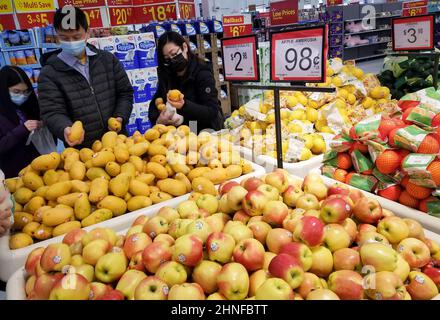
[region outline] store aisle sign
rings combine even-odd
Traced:
[[[45,12],[37,12],[21,13],[17,13],[17,17],[19,24],[20,29],[26,29],[45,26],[49,24],[53,21],[54,11],[49,11]]]
[[[392,23],[392,28],[393,50],[396,51],[409,51],[430,50],[434,50],[434,21],[435,19],[433,15],[422,15],[424,16],[393,18]]]
[[[252,34],[252,19],[250,14],[244,14],[242,15],[233,15],[223,16],[222,20],[223,24],[224,33],[224,37],[228,38],[231,37],[237,37]]]
[[[16,29],[15,23],[14,20],[14,15],[12,14],[0,14],[0,32],[3,31],[8,30],[12,30]]]
[[[272,3],[270,3],[270,9],[271,17],[270,15],[271,22],[271,26],[280,25],[285,25],[299,22],[298,21],[298,1],[286,0],[288,1],[283,1]]]
[[[134,24],[135,22],[134,12],[134,8],[130,6],[131,7],[110,7],[108,8],[109,12],[110,24],[112,26],[117,26],[130,24]]]
[[[179,10],[180,18],[182,19],[186,19],[195,18],[196,14],[195,6],[194,1],[183,1],[179,0],[178,2],[179,6]]]
[[[54,0],[14,0],[15,7],[18,14],[19,13],[30,12],[30,13],[46,11],[52,11],[56,10]]]
[[[418,1],[404,2],[402,5],[402,16],[411,16],[424,15],[428,13],[428,1],[426,0],[421,0],[423,1]]]
[[[107,6],[105,0],[58,0],[58,7],[62,8],[63,7],[67,5],[70,5],[81,8],[103,7]]]
[[[271,80],[275,82],[325,82],[325,74],[327,55],[326,56],[327,46],[327,30],[325,26],[318,26],[320,27],[304,28],[289,31],[285,31],[272,33],[270,42],[271,48]]]
[[[148,5],[137,6],[133,7],[134,15],[136,23],[140,24],[143,23],[147,23],[151,21],[164,21],[170,19],[175,20],[177,19],[176,4],[173,2],[167,1],[167,3],[164,3]]]
[[[224,68],[224,76],[226,81],[252,81],[259,82],[259,74],[257,53],[258,43],[256,35],[252,35],[250,36],[246,36],[222,39],[223,64]]]

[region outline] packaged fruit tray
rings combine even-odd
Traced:
[[[383,208],[390,210],[396,213],[400,217],[413,219],[421,223],[423,227],[440,235],[440,219],[436,217],[429,215],[426,213],[406,206],[388,199],[379,196],[360,189],[354,187],[350,185],[346,185],[351,188],[359,190],[369,197],[375,199],[380,203]],[[345,184],[339,181],[323,176],[323,180],[328,184],[336,183]]]
[[[14,250],[9,249],[9,235],[0,238],[0,280],[7,281],[15,270],[24,264],[27,256],[33,249],[43,246],[44,247],[48,245],[48,244],[60,242],[64,236],[63,235],[38,242],[26,247]],[[139,216],[151,212],[155,212],[164,206],[173,206],[188,198],[188,194],[174,198],[146,208],[131,212],[125,214],[85,228],[85,230],[91,230],[95,228],[102,227],[111,228],[117,231],[123,230],[129,227],[132,221]],[[240,181],[249,177],[261,175],[265,173],[264,168],[252,162],[253,172],[235,179],[231,179],[234,181]]]
[[[291,174],[302,178],[306,176],[311,170],[319,168],[322,164],[324,158],[323,154],[312,157],[311,159],[294,163],[283,162],[283,168]],[[234,146],[235,150],[237,150],[243,158],[247,160],[257,164],[263,167],[267,171],[265,172],[270,172],[277,168],[277,159],[270,156],[264,155],[255,156],[251,149],[245,147],[239,146]]]
[[[60,243],[33,251],[11,277],[7,285],[7,299],[77,299],[120,300],[124,299],[147,300],[155,299],[166,300],[203,299],[258,300],[359,300],[368,298],[374,300],[398,299],[403,300],[440,300],[438,273],[440,269],[438,264],[440,235],[425,229],[413,219],[402,220],[397,212],[387,211],[372,199],[355,189],[339,185],[312,172],[303,179],[290,175],[283,169],[266,174],[258,174],[239,183],[227,182],[219,186],[219,197],[192,194],[188,201],[176,202],[157,211],[150,207],[124,230],[96,229],[88,233],[73,229]],[[163,290],[150,290],[153,286]],[[68,283],[76,286],[64,286]]]

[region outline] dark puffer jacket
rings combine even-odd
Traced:
[[[89,44],[90,49],[98,54],[89,58],[90,84],[80,73],[63,62],[56,55],[61,51],[56,51],[45,57],[41,61],[44,66],[40,74],[38,86],[39,100],[42,118],[49,128],[51,132],[64,142],[64,129],[72,125],[74,121],[78,120],[82,121],[85,132],[85,138],[83,144],[75,147],[89,147],[108,130],[107,120],[111,117],[122,117],[124,126],[129,119],[133,105],[133,90],[126,73],[121,64],[113,54],[97,49]]]

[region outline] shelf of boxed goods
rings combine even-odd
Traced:
[[[9,247],[9,236],[0,237],[0,280],[7,281],[8,279],[17,268],[24,263],[27,255],[36,248],[61,241],[64,235],[60,235],[43,241],[38,242],[23,248],[12,250]],[[142,215],[157,211],[159,209],[164,206],[171,206],[180,202],[188,198],[188,194],[181,196],[138,210],[132,212],[128,212],[120,216],[83,228],[85,230],[89,231],[98,227],[107,228],[111,228],[118,231],[128,228],[133,220]],[[262,175],[265,171],[262,167],[254,163],[252,163],[253,172],[231,180],[239,182],[254,175]]]
[[[194,277],[194,271],[191,267],[188,272],[193,272],[192,282],[186,272],[184,279],[168,279],[164,273],[165,264],[161,266],[155,261],[162,259],[176,263],[176,267],[194,266],[203,261],[215,261],[214,250],[208,250],[216,244],[225,244],[221,259],[227,264],[233,261],[235,267],[234,272],[242,272],[248,277],[257,270],[264,270],[266,277],[261,279],[264,284],[267,279],[280,278],[286,282],[281,281],[283,294],[278,292],[275,299],[294,300],[320,300],[331,295],[331,299],[361,300],[366,299],[378,300],[389,299],[440,300],[436,275],[437,266],[433,265],[433,271],[429,271],[431,258],[439,254],[436,247],[440,242],[440,234],[421,228],[413,221],[403,222],[410,231],[410,222],[415,229],[411,230],[413,236],[402,237],[400,233],[395,235],[386,230],[373,232],[369,238],[359,239],[359,225],[368,226],[364,219],[374,218],[375,222],[370,222],[373,229],[377,223],[379,229],[379,218],[367,216],[360,210],[351,209],[341,190],[333,187],[335,182],[313,173],[304,179],[287,175],[283,172],[275,172],[268,174],[256,174],[254,179],[247,184],[223,186],[228,189],[221,192],[221,198],[217,197],[217,206],[229,203],[231,195],[236,203],[236,208],[219,214],[228,215],[241,229],[225,231],[227,226],[226,217],[219,218],[223,221],[208,222],[202,219],[192,233],[196,238],[190,239],[191,235],[184,232],[169,232],[162,234],[163,238],[156,243],[164,242],[166,248],[172,240],[175,252],[155,252],[145,256],[150,259],[148,264],[144,263],[144,254],[153,239],[148,239],[148,231],[144,231],[152,217],[158,214],[158,208],[149,208],[135,219],[130,220],[126,229],[114,230],[114,236],[124,237],[122,242],[116,238],[111,253],[119,252],[124,255],[125,267],[114,273],[114,278],[108,279],[107,283],[115,283],[114,288],[122,293],[121,299],[153,299],[150,295],[141,295],[133,286],[133,280],[137,287],[146,276],[145,271],[149,271],[160,279],[159,283],[171,287],[175,284],[191,282],[204,292],[196,297],[204,300],[210,293],[228,299],[244,299],[248,297],[265,300],[273,297],[268,291],[249,288],[242,292],[232,293],[227,285],[213,290],[206,282],[206,277],[212,277],[216,280],[226,271],[220,264],[214,276],[212,276],[213,269],[207,274]],[[281,259],[281,255],[290,256],[295,259],[296,251],[310,253],[311,260],[301,259],[301,272],[306,264],[310,263],[307,272],[326,282],[327,293],[323,296],[308,297],[311,291],[307,284],[305,288],[293,278],[285,276],[283,270],[277,270],[273,259]],[[32,256],[28,266],[21,264],[12,275],[7,283],[6,294],[8,300],[26,300],[33,290],[32,281],[28,283],[31,276],[27,270],[34,273],[38,268],[32,265]],[[323,209],[327,214],[325,219],[321,212],[311,208],[309,214],[288,212],[289,207],[296,208],[289,203],[298,202],[287,195],[286,185],[301,189],[304,197],[313,197],[317,207],[320,198],[327,207]],[[381,281],[375,288],[366,288],[361,284],[368,280],[368,272],[360,274],[354,271],[358,265],[381,268],[380,275],[387,273],[386,279],[396,282],[395,286],[401,286],[405,294],[398,290],[387,295],[388,289]],[[266,207],[261,207],[261,199],[246,202],[248,207],[244,208],[242,204],[250,192],[254,192],[262,184],[268,196],[283,193],[283,201],[272,201],[272,214],[265,213]],[[63,287],[65,297],[60,293],[59,299],[69,299],[74,294],[82,299],[90,299],[90,293],[104,295],[97,287],[88,289],[84,292],[76,288],[74,293]],[[163,214],[178,219],[182,214],[178,206],[189,197],[185,196],[167,204]],[[249,245],[260,254],[249,259],[236,251],[238,241],[251,241]],[[252,210],[257,215],[263,216],[263,221],[250,222],[249,216],[241,216],[248,210]],[[127,272],[138,273],[136,280],[130,279],[130,286],[123,285],[122,280]],[[83,233],[76,236],[72,233],[69,241],[64,244],[82,243]],[[137,236],[132,247],[126,245],[127,238],[135,234],[145,234],[144,239]],[[395,244],[398,249],[372,239],[371,236],[383,238],[386,243],[396,238]],[[395,257],[397,261],[394,267],[377,260],[378,255],[391,261]],[[105,252],[96,256],[97,261],[93,267],[95,278],[100,258],[105,256]],[[345,281],[345,285],[353,289],[349,293],[344,286],[339,287],[335,277]],[[142,259],[138,269],[135,255],[142,250]],[[168,293],[154,295],[154,298],[171,299]],[[39,299],[48,299],[50,292],[32,292],[46,296]],[[45,254],[44,247],[42,252],[34,252],[34,259]],[[341,250],[359,252],[355,255],[343,254]],[[217,236],[212,238],[213,232],[211,225],[216,225]],[[191,240],[191,251],[182,245]],[[420,255],[414,257],[413,246],[420,251]],[[304,208],[315,206],[306,200]],[[402,216],[399,210],[391,212],[398,217]],[[97,232],[95,239],[106,239]],[[88,282],[86,273],[77,272],[85,278]],[[301,244],[301,251],[292,243]],[[326,196],[329,191],[333,192],[331,198]],[[64,272],[64,277],[69,277],[70,272]],[[180,238],[182,246],[175,245]],[[249,227],[254,223],[260,223],[253,228]],[[353,199],[360,196],[353,192]],[[292,288],[296,288],[295,295],[292,295]],[[262,197],[267,201],[266,196],[259,191]],[[396,223],[402,223],[402,220],[392,220]],[[158,250],[164,246],[157,244]],[[370,246],[363,251],[362,246]],[[326,195],[322,197],[323,187]],[[299,210],[308,211],[299,206]],[[337,205],[341,205],[345,209],[340,209]],[[339,224],[332,221],[344,221]],[[351,249],[357,244],[357,250]],[[46,259],[51,257],[48,251]],[[232,208],[230,204],[223,207]],[[392,214],[388,213],[387,217],[391,218]],[[337,240],[330,238],[333,234]],[[312,234],[305,230],[313,230]],[[241,189],[233,190],[234,186]],[[323,218],[318,219],[317,213]],[[62,240],[58,239],[57,243],[60,244]],[[369,193],[363,193],[369,198]],[[364,233],[369,233],[366,227]],[[360,290],[354,290],[357,285]],[[137,229],[140,225],[141,233]],[[186,299],[186,295],[179,298]],[[199,206],[196,200],[194,205]],[[58,271],[59,277],[63,274]],[[102,281],[96,278],[95,282]],[[336,262],[337,256],[341,258]],[[399,263],[398,256],[402,259]],[[257,242],[261,242],[256,248]],[[185,259],[191,255],[191,259]],[[203,254],[206,249],[207,255]],[[81,251],[80,256],[85,254]],[[317,264],[318,259],[321,263]]]

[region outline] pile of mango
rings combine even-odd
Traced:
[[[191,132],[188,126],[175,127],[171,126],[156,125],[143,135],[137,132],[130,138],[112,131],[104,134],[101,140],[95,141],[92,147],[79,150],[67,147],[61,154],[55,152],[37,157],[32,163],[21,171],[18,177],[6,180],[6,186],[14,196],[15,204],[13,233],[10,238],[10,248],[15,249],[25,247],[39,241],[64,234],[75,228],[85,227],[186,194],[193,190],[199,192],[217,194],[215,185],[253,171],[251,163],[241,158],[239,154],[233,150],[233,143],[203,131],[198,135]],[[72,138],[77,134],[77,127],[82,130],[80,125],[75,127]]]
[[[328,62],[326,71],[327,77],[325,83],[307,84],[307,86],[326,87],[335,87],[335,93],[320,93],[280,91],[280,98],[283,144],[283,157],[285,161],[292,162],[307,160],[313,156],[324,153],[327,149],[329,140],[335,135],[340,133],[344,127],[350,127],[366,117],[379,113],[393,114],[397,109],[397,101],[391,100],[390,89],[381,86],[376,76],[372,74],[366,74],[349,61],[344,64],[340,59],[332,59]],[[235,143],[253,149],[257,155],[262,154],[276,157],[275,136],[274,124],[275,120],[273,91],[264,91],[261,97],[252,100],[235,110],[225,122],[225,126],[237,137]],[[298,140],[292,144],[296,146],[302,142],[301,151],[296,152],[296,157],[289,156],[289,151],[292,139]]]

